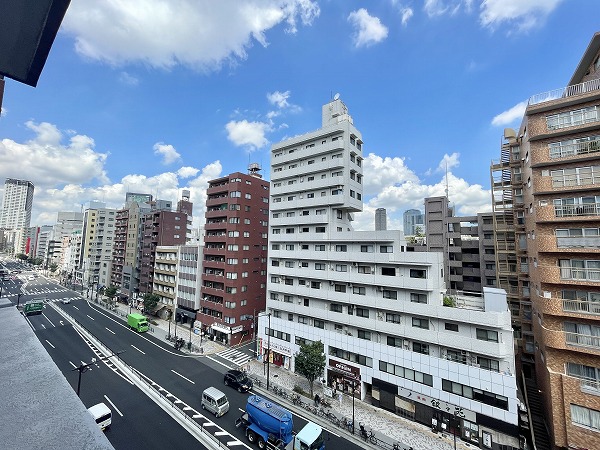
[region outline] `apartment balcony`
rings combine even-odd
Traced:
[[[224,279],[224,277],[223,273],[219,274],[215,273],[210,273],[204,272],[201,277],[202,281],[218,282],[223,283]]]
[[[225,245],[221,247],[215,248],[209,247],[205,247],[204,252],[205,255],[225,255],[226,251]]]
[[[293,149],[293,153],[289,151],[285,154],[281,154],[280,156],[273,156],[281,151],[279,150],[272,150],[273,155],[272,162],[273,166],[287,164],[314,156],[315,156],[315,165],[319,163],[321,159],[319,155],[336,150],[344,150],[344,139],[338,139],[334,141],[329,141],[324,144],[315,143],[315,145],[307,148],[307,147],[299,143],[297,148]],[[304,164],[300,167],[305,167],[309,164]],[[272,182],[274,178],[273,173],[271,178]]]
[[[224,244],[227,239],[226,234],[224,231],[223,233],[219,233],[214,235],[210,235],[210,237],[207,233],[205,236],[205,243],[215,243]]]
[[[203,266],[206,270],[206,268],[224,269],[225,265],[225,261],[220,261],[212,259],[210,256],[206,256],[203,262]],[[211,254],[209,253],[205,253],[205,255],[209,255]]]
[[[561,164],[597,159],[600,155],[600,139],[596,139],[588,141],[573,143],[567,143],[557,146],[550,146],[546,145],[540,148],[536,148],[532,147],[531,158],[531,163],[532,167],[556,164]]]
[[[557,206],[553,205],[539,206],[535,207],[535,217],[537,222],[565,222],[590,221],[597,220],[600,215],[600,203],[586,203],[582,204],[563,205]]]
[[[536,238],[538,252],[571,253],[587,253],[600,249],[600,236],[571,236],[559,237],[552,235],[538,235]]]
[[[561,299],[564,312],[573,313],[577,315],[596,316],[600,316],[600,302],[591,301],[585,300],[573,300]]]
[[[592,173],[584,175],[567,175],[558,177],[556,176],[543,176],[534,178],[533,183],[533,190],[534,194],[550,194],[558,192],[572,192],[592,190],[598,190],[600,186],[600,174]]]
[[[584,286],[599,288],[600,286],[600,269],[592,268],[564,267],[541,265],[538,268],[539,279],[544,283]]]
[[[600,79],[594,79],[585,82],[573,85],[538,94],[531,96],[528,102],[528,107],[541,106],[545,108],[557,108],[559,105],[566,106],[570,103],[582,103],[587,97],[594,98],[600,95]]]
[[[292,219],[289,217],[285,217],[285,213],[279,213],[284,217],[270,218],[269,223],[269,227],[285,226],[285,225],[289,226],[291,220],[293,220],[294,225],[303,225],[324,224],[328,223],[328,214],[314,215],[306,215],[308,216],[298,215]]]

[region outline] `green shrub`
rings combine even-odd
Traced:
[[[444,296],[443,301],[443,306],[450,307],[454,307],[456,306],[456,302],[454,298],[448,296]]]

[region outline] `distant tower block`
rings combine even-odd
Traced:
[[[248,171],[249,175],[254,176],[252,177],[262,178],[262,176],[259,172],[261,171],[261,168],[259,164],[257,163],[250,163],[248,167]]]
[[[387,230],[387,216],[386,209],[384,208],[377,208],[375,214],[375,230],[378,231],[383,231]]]
[[[182,190],[181,199],[184,201],[189,201],[190,199],[190,191],[188,190]]]

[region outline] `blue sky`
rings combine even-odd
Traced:
[[[11,177],[32,180],[36,186],[32,225],[53,224],[58,211],[76,211],[91,200],[102,200],[112,207],[122,207],[126,191],[149,192],[160,198],[176,200],[182,188],[192,190],[196,225],[203,223],[206,181],[236,171],[245,172],[249,161],[261,163],[264,177],[269,180],[270,144],[321,127],[321,106],[339,92],[364,139],[365,212],[357,215],[356,228],[372,230],[374,209],[386,206],[393,228],[400,228],[403,210],[422,206],[424,197],[444,194],[447,164],[450,199],[463,215],[490,210],[489,161],[498,157],[503,127],[518,127],[529,96],[565,86],[598,26],[600,3],[595,0],[218,0],[130,0],[123,2],[100,0],[72,0],[36,89],[7,79],[0,128],[0,179]]]

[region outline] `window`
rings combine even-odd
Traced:
[[[417,342],[413,342],[413,351],[417,353],[426,354],[424,355],[429,355],[429,345],[427,344]]]
[[[354,287],[353,288],[353,294],[360,295],[366,295],[366,288],[361,286],[356,286]]]
[[[316,289],[320,289],[321,286],[321,282],[311,281],[311,288]]]
[[[410,301],[416,303],[421,303],[426,304],[427,302],[427,294],[411,293],[410,294]]]
[[[477,328],[476,331],[476,336],[478,340],[481,340],[495,342],[499,342],[498,339],[498,332],[496,331],[489,330]]]
[[[319,245],[315,245],[315,251],[325,251],[325,245],[323,244],[317,244]]]
[[[359,339],[369,340],[370,342],[371,338],[371,332],[364,330],[360,330],[359,328],[357,335]]]
[[[322,320],[314,319],[313,322],[314,327],[322,329],[326,328],[325,327],[325,322]]]
[[[324,227],[319,227],[321,226],[317,227],[316,226],[315,231],[317,233],[325,233],[326,228]]]
[[[347,245],[336,245],[335,247],[335,251],[338,252],[347,252]]]
[[[494,393],[475,388],[445,379],[442,379],[442,387],[443,391],[447,392],[467,398],[495,407],[506,410],[508,410],[508,398]]]
[[[294,250],[294,244],[286,244],[286,250]]]
[[[570,405],[571,413],[571,421],[576,424],[588,427],[596,430],[600,430],[600,411],[595,410],[572,404]]]
[[[446,322],[445,325],[445,330],[450,331],[457,332],[459,331],[458,324],[450,323]]]
[[[340,304],[336,304],[332,303],[330,306],[330,311],[340,313],[342,313],[342,305]]]
[[[321,263],[315,263],[315,270],[325,270],[326,266],[325,264]]]
[[[412,321],[412,326],[417,328],[428,329],[429,329],[429,319],[415,318],[413,316]]]
[[[369,309],[358,307],[354,310],[356,310],[356,316],[358,317],[369,318]]]
[[[381,247],[380,245],[380,253],[393,253],[393,246],[386,246],[382,245]]]
[[[304,324],[308,324],[308,317],[304,316],[298,316],[298,323]]]
[[[396,274],[396,269],[393,267],[382,267],[381,270],[381,274],[384,276],[395,276]]]
[[[295,229],[293,228],[286,228],[286,234],[293,234],[295,233]]]
[[[482,357],[477,357],[477,362],[483,370],[484,369],[492,371],[499,372],[499,362],[496,360],[491,359]]]
[[[337,264],[336,263],[335,270],[338,272],[347,272],[347,265]]]
[[[400,314],[390,313],[386,313],[386,322],[394,323],[396,324],[400,324],[401,322],[401,316]]]
[[[316,209],[315,214],[318,215],[324,215],[326,214],[326,210],[324,209]]]
[[[361,252],[372,253],[374,250],[374,246],[372,245],[361,245]]]
[[[433,386],[433,380],[432,375],[417,371],[397,365],[383,361],[379,361],[379,369],[384,372],[429,386]]]
[[[383,298],[397,300],[397,291],[393,290],[388,290],[384,289],[383,292]]]
[[[372,272],[372,268],[369,266],[358,266],[358,273],[367,274],[371,274]]]
[[[426,270],[422,269],[410,269],[410,277],[413,278],[419,278],[423,279],[426,278]]]
[[[335,292],[345,293],[346,291],[346,285],[340,284],[335,284],[334,288]]]

